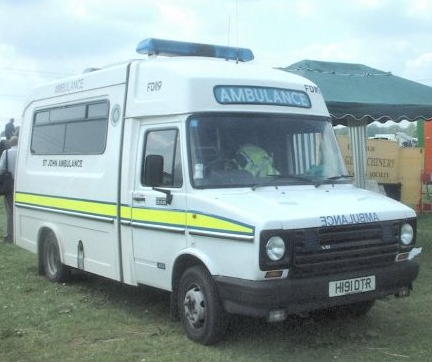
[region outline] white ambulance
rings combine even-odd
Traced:
[[[247,49],[148,39],[139,44],[137,50],[144,58],[86,72],[36,89],[25,107],[20,137],[15,195],[15,244],[38,254],[40,272],[52,281],[65,281],[72,269],[78,269],[132,285],[146,285],[171,291],[171,316],[179,316],[190,339],[205,344],[216,343],[223,335],[229,313],[268,318],[269,322],[284,320],[287,315],[331,308],[358,315],[366,313],[376,299],[389,295],[407,295],[418,272],[418,265],[413,259],[421,250],[415,247],[416,216],[413,210],[389,198],[354,187],[346,171],[333,131],[329,114],[319,88],[306,79],[278,70],[252,65],[253,53]]]

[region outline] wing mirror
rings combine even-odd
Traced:
[[[164,161],[163,156],[159,155],[148,155],[145,160],[144,177],[144,182],[146,186],[151,186],[153,190],[161,192],[166,195],[166,202],[169,206],[172,202],[173,197],[170,190],[161,189],[156,187],[162,185],[163,181],[163,169]]]
[[[144,181],[145,185],[149,186],[156,187],[161,185],[163,181],[163,171],[164,161],[163,156],[159,155],[151,155],[146,155],[144,170]]]

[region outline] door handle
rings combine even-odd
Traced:
[[[146,202],[145,201],[145,194],[138,192],[134,193],[133,192],[132,198],[133,196],[133,200],[138,201]]]

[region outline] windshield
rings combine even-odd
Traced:
[[[234,187],[301,184],[321,184],[330,178],[331,182],[348,182],[342,176],[347,174],[331,124],[326,117],[284,116],[240,114],[239,115],[214,114],[192,116],[187,123],[190,143],[191,179],[193,186],[202,188],[221,187]]]

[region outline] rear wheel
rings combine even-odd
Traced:
[[[204,267],[200,266],[193,266],[185,271],[180,280],[178,291],[178,309],[184,329],[188,337],[192,340],[205,345],[215,344],[220,341],[226,329],[226,315],[218,296],[216,286],[210,275]]]
[[[68,280],[70,276],[70,268],[62,264],[60,254],[58,243],[54,233],[48,232],[44,239],[42,249],[42,255],[43,271],[49,281],[56,282],[63,282]]]

